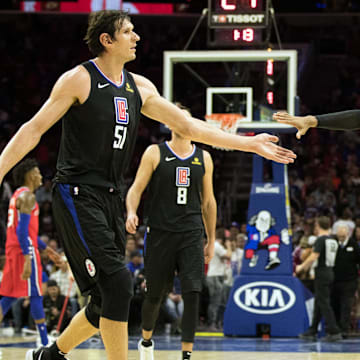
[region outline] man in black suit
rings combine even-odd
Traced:
[[[350,238],[350,232],[347,225],[340,225],[337,230],[337,236],[339,244],[336,256],[334,271],[334,279],[332,297],[332,304],[338,325],[344,336],[346,336],[350,328],[351,308],[354,302],[355,293],[357,289],[358,277],[358,270],[360,262],[360,248],[356,241],[352,238]]]

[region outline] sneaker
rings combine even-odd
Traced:
[[[151,346],[146,347],[142,345],[142,343],[143,339],[140,339],[138,343],[138,348],[140,355],[140,360],[154,360],[154,342],[151,338]],[[26,360],[28,360],[27,358]]]
[[[51,360],[51,355],[49,349],[45,347],[42,347],[37,350],[32,349],[27,351],[25,358],[25,360]]]
[[[311,330],[307,330],[307,331],[301,334],[300,333],[298,337],[303,340],[312,341],[316,341],[317,339],[317,334]]]
[[[39,349],[35,350],[34,349],[28,350],[25,356],[25,360],[52,360],[51,357],[51,353],[49,348],[47,347],[40,347]],[[68,360],[64,355],[63,358],[64,360]]]
[[[333,342],[342,340],[343,338],[341,334],[342,333],[337,333],[335,334],[327,334],[322,340],[326,342]]]
[[[269,260],[268,264],[266,265],[265,270],[270,270],[280,265],[281,262],[279,258],[277,257],[274,258]]]

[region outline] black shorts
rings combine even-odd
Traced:
[[[145,241],[145,275],[146,279],[147,295],[153,297],[160,297],[172,290],[174,275],[176,269],[180,280],[182,293],[194,291],[200,292],[202,288],[202,283],[204,276],[204,259],[203,230],[201,229],[178,233],[165,231],[157,229],[148,229]]]
[[[126,235],[125,233],[123,200],[119,193],[107,188],[85,185],[56,184],[54,187],[52,204],[54,217],[57,230],[76,281],[82,293],[86,293],[94,287],[98,280],[99,270],[109,275],[126,267],[124,259]]]

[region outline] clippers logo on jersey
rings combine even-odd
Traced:
[[[186,167],[177,167],[176,170],[176,186],[189,187],[190,185],[190,168]]]
[[[129,116],[127,111],[128,109],[128,103],[126,98],[120,97],[114,97],[115,110],[116,116],[116,123],[123,124],[128,124],[129,122]]]
[[[92,277],[94,277],[96,274],[96,269],[94,264],[88,257],[85,261],[85,266],[89,275]]]

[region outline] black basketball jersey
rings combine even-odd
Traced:
[[[82,64],[90,74],[91,80],[91,88],[89,96],[83,104],[73,105],[64,116],[62,122],[62,134],[57,166],[56,182],[72,184],[87,184],[108,187],[112,187],[117,190],[121,189],[123,175],[127,168],[134,149],[142,102],[133,77],[124,69],[122,73],[122,81],[120,86],[114,83],[104,75],[94,62],[91,60]]]
[[[185,158],[181,158],[173,152],[167,142],[159,144],[160,154],[160,161],[152,176],[148,189],[148,198],[146,201],[146,209],[147,223],[150,227],[175,232],[180,232],[198,229],[203,229],[201,206],[201,198],[203,178],[205,171],[203,155],[203,151],[194,145],[192,154]]]
[[[332,236],[327,236],[323,235],[318,237],[314,245],[313,251],[320,254],[317,260],[316,268],[333,268],[335,264],[336,255],[338,247],[338,243],[336,239]]]

